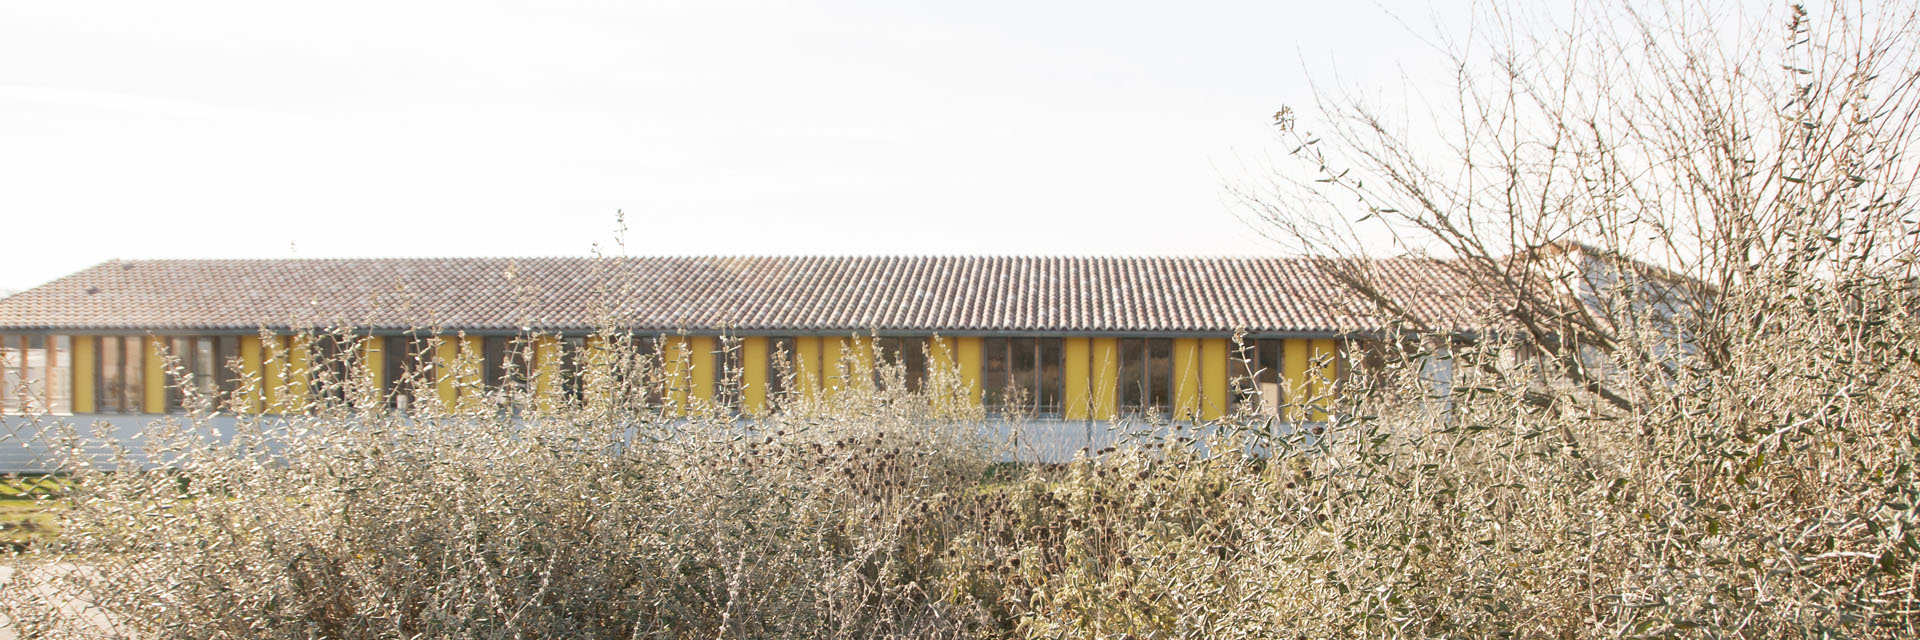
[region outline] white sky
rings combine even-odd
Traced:
[[[1246,175],[1274,146],[1269,117],[1282,105],[1310,102],[1308,78],[1395,94],[1433,53],[1415,37],[1463,2],[1414,0],[1402,6],[1352,2],[689,2],[113,2],[0,0],[0,247],[0,290],[26,288],[111,258],[476,255],[583,255],[612,238],[616,209],[629,218],[628,254],[1252,254],[1273,251],[1239,220],[1222,184]]]

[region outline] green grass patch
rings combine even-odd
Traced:
[[[28,544],[52,542],[58,538],[58,511],[64,504],[63,496],[71,486],[71,481],[61,476],[39,475],[0,477],[0,551]]]

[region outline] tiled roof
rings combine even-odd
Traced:
[[[112,261],[0,300],[0,331],[247,331],[345,325],[383,331],[425,327],[482,332],[591,329],[601,317],[637,330],[729,330],[741,332],[1150,333],[1218,334],[1243,329],[1252,333],[1327,334],[1369,329],[1377,326],[1312,259],[1177,257],[640,257],[632,258],[455,258]],[[1467,327],[1480,304],[1464,283],[1432,259],[1397,258],[1372,263],[1397,303],[1439,326]]]

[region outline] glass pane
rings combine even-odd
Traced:
[[[492,388],[502,388],[511,383],[508,371],[510,367],[508,360],[509,338],[505,336],[487,336],[482,339],[483,384]]]
[[[185,391],[189,385],[196,385],[192,366],[194,351],[193,339],[189,338],[172,338],[167,341],[166,359],[182,368],[186,377],[184,381],[170,369],[166,373],[165,383],[167,387],[167,412],[183,411]]]
[[[1038,340],[1039,352],[1038,384],[1037,388],[1038,410],[1041,414],[1056,415],[1062,413],[1063,403],[1063,338],[1044,338]]]
[[[239,389],[242,372],[239,360],[241,356],[239,346],[240,336],[222,336],[215,340],[215,374],[218,378],[218,389],[225,396],[230,398]]]
[[[63,414],[72,413],[72,365],[71,338],[67,336],[57,336],[52,338],[48,377],[49,410],[53,413]]]
[[[721,407],[738,411],[740,404],[740,390],[739,386],[742,382],[741,365],[741,349],[738,338],[718,336],[713,339],[714,351],[712,361],[716,369],[713,378],[715,400]]]
[[[772,402],[786,391],[788,378],[793,375],[794,338],[789,337],[772,337],[768,339],[767,354],[766,383],[768,388],[767,397]]]
[[[905,338],[901,340],[901,365],[904,370],[906,389],[910,392],[917,392],[921,389],[928,374],[927,342],[925,338]]]
[[[26,355],[22,379],[26,387],[16,390],[19,395],[16,411],[25,412],[45,412],[49,411],[47,394],[48,378],[48,361],[45,336],[28,336],[25,341]]]
[[[23,364],[20,348],[22,338],[20,336],[0,335],[0,414],[19,412],[19,397],[23,380],[21,376]]]
[[[1251,340],[1237,341],[1228,340],[1228,369],[1227,376],[1231,387],[1228,398],[1229,410],[1236,409],[1242,402],[1254,397],[1257,391],[1253,375],[1258,356],[1256,342]]]
[[[217,340],[213,338],[201,338],[196,340],[196,350],[193,370],[196,383],[202,393],[210,395],[217,393],[221,376],[217,358]]]
[[[875,383],[884,383],[882,372],[891,367],[900,366],[902,361],[902,339],[897,337],[877,337],[873,339],[875,362],[874,373]]]
[[[122,389],[122,401],[123,411],[129,413],[138,413],[144,411],[144,393],[145,377],[144,363],[146,356],[146,340],[137,336],[128,336],[123,338],[123,358],[121,362],[125,383]]]
[[[1004,410],[1006,403],[1006,393],[1009,386],[1009,340],[1002,338],[986,338],[983,345],[983,382],[986,408],[997,410]]]
[[[122,411],[123,380],[120,362],[122,340],[118,337],[101,337],[99,341],[98,362],[99,381],[97,391],[98,398],[96,410],[103,413],[114,413]]]
[[[0,388],[0,413],[21,413],[27,373],[26,346],[26,336],[8,335],[0,337],[0,362],[4,362],[4,386]]]
[[[1009,387],[1017,391],[1020,405],[1012,408],[1022,411],[1033,411],[1037,400],[1040,374],[1036,340],[1032,338],[1010,338],[1008,342],[1008,371]],[[1015,398],[1009,397],[1009,407]]]
[[[1263,404],[1263,410],[1272,415],[1278,415],[1282,399],[1282,389],[1281,385],[1283,340],[1269,339],[1258,341],[1258,370],[1257,374],[1258,388]]]
[[[1119,388],[1119,404],[1123,412],[1136,413],[1142,410],[1147,396],[1147,385],[1145,347],[1145,341],[1141,339],[1125,339],[1120,341],[1119,350],[1118,384]]]
[[[1172,339],[1148,339],[1147,344],[1147,403],[1151,410],[1163,413],[1171,410],[1172,404],[1171,390],[1172,384]]]

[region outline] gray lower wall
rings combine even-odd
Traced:
[[[117,453],[100,443],[110,441],[120,443],[131,460],[146,464],[139,434],[149,428],[190,428],[221,442],[229,442],[236,429],[233,416],[212,416],[192,425],[181,416],[123,415],[86,415],[40,418],[0,417],[0,473],[43,473],[59,470],[60,462],[49,452],[67,450],[53,445],[68,434],[81,434],[89,458],[97,465],[112,466]],[[1073,421],[1040,418],[1016,423],[991,418],[979,425],[1003,461],[1056,463],[1068,461],[1082,451],[1096,453],[1134,439],[1148,439],[1166,435],[1171,426],[1155,426],[1131,420],[1115,422]],[[1196,426],[1177,425],[1183,435]]]

